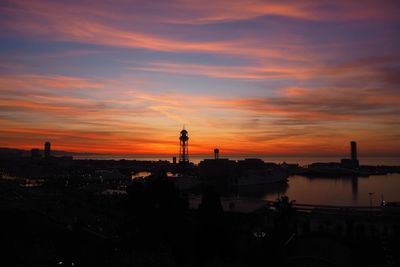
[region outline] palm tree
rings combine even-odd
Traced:
[[[275,228],[278,234],[282,236],[282,238],[286,238],[287,236],[292,234],[296,232],[296,225],[297,221],[296,214],[296,210],[293,206],[294,200],[289,201],[289,197],[285,196],[280,196],[282,197],[278,198],[274,204],[276,211],[275,224]]]
[[[294,210],[293,205],[295,202],[295,200],[292,200],[290,201],[288,196],[281,196],[281,197],[277,199],[275,203],[275,207],[278,212],[284,212]]]

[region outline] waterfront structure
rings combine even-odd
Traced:
[[[227,159],[223,159],[217,158],[219,159],[206,159],[202,160],[199,164],[199,178],[206,180],[212,180],[222,182],[228,182],[231,178],[235,176],[236,172],[236,161]]]
[[[266,164],[263,160],[255,158],[247,158],[243,160],[238,160],[237,164],[240,171],[250,170],[257,170],[266,168]],[[273,166],[276,167],[277,165],[273,163]]]
[[[215,160],[219,159],[219,150],[220,149],[216,148],[214,150],[214,158]]]
[[[179,136],[180,143],[179,160],[179,164],[188,164],[189,162],[188,142],[189,139],[187,130],[185,130],[184,127],[180,133],[180,138]]]
[[[44,143],[44,154],[45,158],[50,158],[51,156],[51,143],[47,141],[47,142]]]
[[[350,144],[351,148],[350,155],[350,159],[346,158],[341,160],[341,167],[351,169],[360,167],[359,166],[359,162],[357,156],[357,144],[355,141],[351,141]]]
[[[274,163],[265,163],[263,160],[255,158],[245,158],[247,159],[237,161],[219,157],[219,148],[214,148],[214,159],[205,159],[200,162],[198,166],[199,176],[203,183],[216,183],[226,185],[242,186],[251,185],[258,185],[281,182],[285,182],[288,176],[285,169]]]
[[[351,160],[354,162],[358,161],[357,156],[357,143],[355,141],[351,141]]]
[[[41,157],[40,152],[41,151],[37,148],[32,148],[31,151],[31,158],[33,159],[37,159]]]

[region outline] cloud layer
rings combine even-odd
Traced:
[[[334,155],[346,153],[348,140],[359,140],[363,155],[399,155],[400,151],[400,26],[398,1],[348,1],[342,3],[335,1],[201,1],[181,0],[169,1],[30,1],[3,1],[0,7],[2,32],[0,50],[0,146],[27,148],[39,146],[46,140],[51,140],[57,149],[91,152],[137,154],[174,154],[178,152],[177,134],[184,123],[189,130],[191,153],[210,153],[217,145],[224,153],[235,154],[302,155]]]

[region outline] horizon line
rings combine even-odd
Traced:
[[[341,158],[346,158],[348,154],[344,153],[326,154],[306,153],[308,154],[275,154],[253,153],[228,153],[222,154],[222,158],[229,157],[268,157],[291,157],[295,158],[306,157],[315,157],[332,158],[336,157]],[[169,154],[161,153],[132,153],[92,152],[82,152],[62,150],[52,150],[52,152],[74,154],[73,156],[85,155],[87,156],[91,155],[96,156],[112,156],[119,157],[117,156],[142,157],[171,157],[178,156],[179,153],[167,153]],[[361,158],[379,157],[384,158],[400,158],[400,154],[396,154],[374,153],[366,155],[362,153],[359,153],[358,157]],[[213,153],[193,153],[189,156],[201,157],[208,156],[213,157]],[[29,149],[18,148],[8,147],[0,147],[0,149],[9,149],[20,150],[28,152],[33,148]],[[35,147],[35,148],[43,152],[43,148]]]

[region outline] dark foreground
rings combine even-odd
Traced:
[[[0,211],[2,266],[396,266],[399,262],[400,221],[396,215],[337,215],[299,212],[294,209],[292,204],[285,196],[276,202],[274,209],[267,209],[248,214],[223,211],[218,194],[212,187],[204,187],[202,201],[197,210],[189,209],[187,198],[162,176],[156,176],[146,181],[134,183],[128,187],[126,195],[102,195],[89,188],[48,185],[38,188],[22,188],[10,181],[1,181]]]

